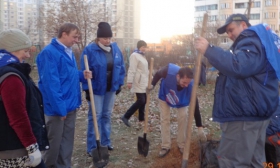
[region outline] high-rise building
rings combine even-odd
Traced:
[[[37,11],[39,10],[38,6],[40,2],[40,0],[1,0],[0,3],[0,30],[5,30],[13,28],[17,28],[20,29],[28,35],[33,43],[34,44],[38,44],[39,42],[39,32],[37,26],[37,20],[39,12]]]
[[[279,11],[280,11],[279,0],[195,0],[195,25],[201,24],[203,17],[204,13],[207,12],[209,16],[208,21],[211,24],[216,26],[215,29],[219,26],[224,24],[227,18],[232,14],[237,13],[245,14],[247,15],[250,10],[249,22],[254,25],[261,23],[267,23],[273,30],[277,32],[280,28]],[[220,42],[222,44],[228,44],[230,40],[229,40],[224,33],[221,37]],[[249,2],[251,2],[250,8],[248,8]]]
[[[3,29],[3,23],[4,17],[3,19],[4,10],[3,12],[4,8],[4,4],[3,6],[4,2],[2,1],[0,1],[0,33]]]
[[[115,37],[116,41],[121,49],[130,48],[135,48],[136,44],[140,39],[140,16],[141,6],[140,4],[141,0],[113,0],[112,7],[113,15],[117,22],[117,26],[115,29]]]

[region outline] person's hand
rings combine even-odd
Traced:
[[[64,116],[62,117],[61,118],[62,121],[66,119],[66,116]]]
[[[149,94],[154,88],[154,86],[152,84],[150,88],[148,86],[146,89],[146,93]]]
[[[206,142],[207,140],[207,138],[204,132],[203,127],[198,127],[197,130],[197,134],[201,142]]]
[[[92,77],[92,71],[86,70],[83,71],[84,77],[86,79],[91,79]]]
[[[127,83],[127,86],[130,90],[132,86],[132,83]]]
[[[209,43],[206,39],[202,37],[199,37],[195,39],[194,44],[194,48],[199,52],[204,55],[209,45]]]
[[[41,153],[38,147],[38,146],[37,142],[36,144],[33,144],[27,147],[26,148],[27,152],[28,150],[28,157],[29,157],[25,163],[24,166],[27,167],[35,167],[41,163],[42,157]]]

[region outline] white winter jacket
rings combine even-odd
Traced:
[[[148,85],[148,78],[149,74],[148,63],[145,57],[145,56],[142,55],[138,53],[134,52],[135,53],[132,53],[129,59],[130,59],[129,67],[128,72],[127,79],[127,83],[132,83],[132,85],[131,92],[138,93],[146,93],[146,89]]]

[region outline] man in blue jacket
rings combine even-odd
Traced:
[[[50,146],[50,150],[43,153],[43,158],[47,167],[65,168],[71,167],[71,160],[74,142],[74,135],[76,115],[76,110],[81,104],[81,97],[79,81],[85,81],[84,76],[89,79],[92,73],[85,71],[84,72],[78,71],[75,58],[72,49],[73,45],[78,42],[79,34],[79,29],[76,25],[69,23],[65,23],[60,28],[58,32],[58,38],[53,38],[50,44],[45,47],[38,56],[36,61],[37,63],[39,75],[39,88],[43,96],[44,108],[46,124]]]
[[[161,145],[161,149],[159,153],[159,157],[163,157],[170,152],[171,145],[170,122],[170,108],[176,108],[177,110],[178,131],[177,138],[177,144],[179,149],[182,154],[186,139],[186,132],[188,117],[188,109],[190,101],[193,84],[193,73],[191,69],[187,67],[180,67],[171,63],[157,71],[154,76],[152,82],[152,88],[156,85],[159,80],[161,80],[158,97],[159,99],[159,105],[161,124],[161,138],[162,142]],[[202,142],[207,140],[203,130],[199,108],[198,100],[197,99],[194,115],[196,123],[198,136]],[[148,91],[151,89],[147,89]]]
[[[277,71],[266,58],[269,56],[279,56],[277,46],[272,43],[273,39],[269,39],[265,42],[261,40],[267,38],[261,36],[266,35],[268,28],[263,25],[251,26],[246,17],[241,14],[233,14],[227,19],[225,24],[216,31],[220,34],[227,33],[228,37],[234,42],[230,49],[226,51],[221,48],[212,45],[204,38],[200,37],[196,39],[194,44],[196,49],[207,58],[212,65],[219,71],[219,75],[216,80],[215,97],[213,109],[213,120],[221,123],[222,134],[220,144],[217,155],[220,167],[262,167],[265,160],[264,148],[265,144],[266,130],[271,116],[276,109],[278,104],[278,82],[276,73]],[[266,45],[266,43],[272,44],[274,45]]]

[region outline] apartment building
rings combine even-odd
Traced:
[[[3,29],[3,18],[4,20],[3,15],[4,11],[3,13],[4,8],[4,4],[3,6],[4,2],[0,0],[0,33]]]
[[[34,45],[39,44],[39,31],[37,27],[37,23],[38,11],[38,5],[40,4],[40,0],[1,0],[0,3],[0,30],[5,30],[13,28],[17,28],[20,29],[26,33],[30,38]]]
[[[248,12],[248,8],[249,0],[195,0],[195,25],[201,24],[203,18],[204,12],[208,12],[209,15],[208,22],[216,27],[224,24],[226,20],[230,15],[234,13],[238,13],[247,14]],[[249,22],[254,25],[261,23],[267,23],[275,31],[279,31],[280,27],[280,22],[279,13],[280,11],[279,0],[251,0],[250,17]],[[219,40],[220,44],[228,46],[231,42],[225,35],[221,35]]]
[[[114,37],[119,46],[122,50],[128,48],[135,48],[135,47],[137,43],[140,39],[140,22],[141,0],[115,0],[115,2],[111,5],[115,8],[112,9],[116,11],[113,15],[117,22],[116,32],[114,33],[115,37]]]

